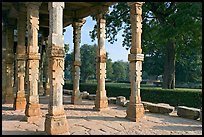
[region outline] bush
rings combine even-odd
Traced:
[[[152,87],[146,87],[142,88],[141,86],[141,97],[142,101],[146,101],[156,103],[167,103],[173,106],[183,105],[184,106],[199,108],[202,106],[202,98],[200,95],[202,91],[199,89],[184,89],[180,88],[174,89],[164,89]],[[128,100],[130,96],[130,84],[122,83],[106,83],[106,95],[109,97],[125,96]],[[80,86],[80,90],[89,92],[91,94],[96,94],[97,87],[97,83],[81,83]],[[73,89],[73,84],[67,83],[64,86],[65,89]]]

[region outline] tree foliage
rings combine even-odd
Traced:
[[[166,67],[177,68],[176,75],[192,75],[185,79],[188,81],[193,79],[197,80],[201,78],[201,64],[202,60],[201,56],[202,34],[202,2],[146,2],[142,7],[143,12],[142,14],[143,20],[142,45],[143,53],[149,58],[145,58],[143,63],[145,71],[149,74],[163,74],[165,71],[164,65],[168,63],[168,58],[166,58],[170,52],[167,47],[172,41],[175,46],[175,55],[170,55],[175,57],[173,61],[177,63],[173,66]],[[124,39],[122,45],[124,47],[128,49],[131,45],[131,39],[130,16],[130,9],[126,2],[119,2],[111,7],[112,11],[106,15],[106,37],[110,43],[117,41],[116,36],[119,31],[123,31],[123,35]],[[90,34],[93,40],[96,36],[96,30],[94,29]],[[180,71],[185,68],[184,72]]]

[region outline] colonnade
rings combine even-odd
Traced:
[[[42,83],[40,84],[39,80],[42,80],[42,76],[39,76],[39,72],[42,71],[39,67],[40,63],[39,61],[42,57],[39,52],[38,38],[39,30],[39,9],[41,5],[41,2],[27,2],[18,9],[17,26],[18,36],[16,57],[14,57],[13,47],[14,45],[14,28],[12,23],[4,22],[2,33],[2,46],[3,50],[2,69],[2,75],[5,79],[2,83],[3,103],[12,103],[15,110],[21,109],[25,109],[26,122],[32,123],[39,119],[42,115],[39,102],[39,93],[44,96],[49,94],[48,113],[46,114],[45,125],[45,132],[52,135],[57,134],[61,134],[69,132],[68,129],[68,125],[64,108],[63,103],[64,68],[64,46],[63,23],[63,10],[65,6],[64,2],[48,2],[49,20],[49,27],[48,46],[46,49],[46,54],[48,61],[48,65],[47,69],[48,73],[49,85],[44,94],[42,94],[42,90],[40,90]],[[141,102],[140,93],[140,85],[142,70],[142,62],[144,58],[144,54],[142,54],[141,44],[142,22],[142,2],[128,2],[131,9],[130,16],[132,35],[132,45],[128,59],[130,63],[130,73],[131,89],[130,102],[127,109],[127,114],[126,118],[136,122],[144,116],[144,108]],[[105,18],[105,11],[101,11],[96,14],[97,24],[97,31],[98,45],[96,61],[97,69],[97,87],[95,103],[93,110],[99,111],[108,109],[108,101],[105,88],[106,68],[105,30],[106,19]],[[80,67],[81,63],[80,54],[81,29],[86,21],[83,19],[74,19],[72,24],[74,36],[73,38],[74,48],[73,73],[73,93],[71,97],[71,104],[82,104],[82,100],[80,94],[79,84],[80,78]],[[14,94],[14,62],[16,58],[16,66],[15,68],[17,73],[16,84],[17,91]],[[27,42],[27,47],[26,44],[26,29],[28,33]],[[42,36],[42,44],[45,39],[46,36]],[[27,90],[28,95],[25,94],[25,89]],[[25,83],[27,80],[27,87],[25,87]]]

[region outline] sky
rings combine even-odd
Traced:
[[[128,60],[128,58],[129,50],[127,50],[123,47],[122,46],[123,37],[122,36],[122,31],[120,31],[116,37],[118,40],[112,44],[109,43],[108,40],[106,40],[105,45],[106,50],[110,56],[108,57],[112,59],[112,63],[113,62],[120,60],[127,62]],[[79,45],[87,44],[92,45],[97,44],[97,39],[93,42],[91,41],[91,37],[89,35],[89,31],[92,31],[96,22],[97,21],[93,21],[91,17],[89,16],[85,18],[86,22],[82,27],[81,32],[81,44]],[[69,52],[70,54],[73,50],[73,29],[72,25],[70,25],[64,29],[66,29],[66,32],[64,34],[64,43],[70,45],[68,54]]]

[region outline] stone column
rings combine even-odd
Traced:
[[[95,105],[94,110],[99,110],[97,111],[103,110],[108,108],[108,102],[106,94],[105,86],[106,70],[106,58],[105,41],[105,22],[106,24],[105,15],[103,14],[98,14],[96,18],[97,18],[97,29],[98,45],[96,61],[97,69],[96,67],[97,71],[96,73],[97,79],[97,89],[96,94]]]
[[[32,123],[39,119],[40,115],[41,117],[41,112],[40,108],[38,90],[39,70],[39,63],[40,55],[38,52],[38,40],[39,20],[39,7],[41,3],[37,2],[28,2],[26,3],[27,9],[27,20],[28,40],[28,56],[27,69],[28,81],[28,85],[27,89],[28,91],[28,95],[26,107],[25,114],[27,117],[27,122]]]
[[[13,104],[14,100],[14,92],[13,88],[14,84],[14,78],[13,80],[14,74],[14,51],[13,53],[14,45],[14,27],[15,26],[7,24],[9,25],[6,26],[6,52],[5,56],[6,66],[6,91],[4,95],[5,95],[4,103],[9,104]]]
[[[25,66],[26,52],[25,41],[26,23],[26,12],[25,14],[26,8],[22,6],[20,8],[17,20],[17,25],[18,37],[17,48],[16,55],[17,63],[16,67],[17,71],[16,70],[17,74],[16,85],[17,91],[14,103],[14,109],[16,110],[21,109],[25,109],[26,105],[25,91],[24,87],[25,71]]]
[[[48,114],[46,114],[45,125],[45,132],[50,135],[63,134],[68,133],[68,125],[65,112],[64,110],[63,101],[63,95],[64,75],[64,53],[65,55],[64,46],[63,25],[63,14],[64,2],[49,2],[48,6],[49,12],[49,30],[48,45],[49,45],[48,49],[49,67],[48,74],[49,72],[50,88],[50,92],[48,110]]]
[[[81,66],[80,51],[81,35],[81,29],[82,25],[86,22],[85,21],[84,19],[82,19],[75,21],[73,24],[73,38],[74,48],[74,52],[73,69],[73,90],[71,99],[71,103],[74,104],[81,104],[82,101],[82,97],[80,95],[79,85],[80,77],[80,64]]]
[[[6,31],[5,24],[3,21],[2,26],[2,102],[3,104],[5,100],[6,86],[7,88],[6,81]]]
[[[43,53],[44,55],[43,51],[44,53],[43,48],[44,37],[42,34],[41,38],[41,42],[39,46],[40,50],[38,51],[40,51],[40,55],[39,68],[39,84],[38,82],[39,86],[38,84],[39,88],[38,86],[39,90],[39,95],[43,95],[44,94],[43,79]]]
[[[46,36],[45,44],[45,48],[46,50],[44,56],[45,62],[44,60],[43,69],[43,74],[45,77],[44,91],[44,95],[47,96],[49,96],[50,92],[49,94],[50,91],[50,88],[48,74],[48,66],[49,62],[48,55],[48,46],[47,42],[48,44],[47,40],[48,41]]]
[[[141,104],[140,90],[140,86],[142,71],[141,73],[142,67],[142,62],[144,58],[144,54],[142,54],[141,43],[142,23],[141,25],[142,19],[142,2],[131,2],[129,3],[128,3],[131,9],[130,12],[130,17],[132,32],[132,46],[130,52],[129,56],[128,54],[128,59],[130,62],[130,71],[131,91],[130,102],[129,104],[126,112],[127,114],[126,118],[132,121],[137,121],[144,116],[144,108],[142,102]]]

